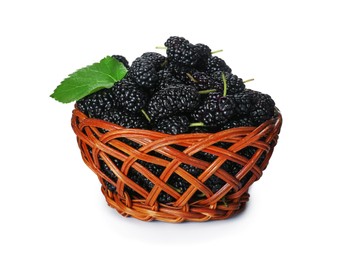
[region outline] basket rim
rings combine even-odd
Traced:
[[[121,130],[125,134],[132,132],[134,134],[135,131],[149,135],[154,132],[158,137],[158,138],[175,136],[179,138],[188,137],[193,136],[202,138],[206,136],[213,135],[224,132],[233,132],[235,129],[242,130],[249,132],[256,129],[262,129],[266,126],[270,124],[275,125],[281,125],[283,120],[282,115],[279,109],[275,105],[275,116],[261,124],[257,126],[242,126],[218,131],[218,132],[189,133],[175,134],[169,134],[147,129],[133,128],[127,128],[120,125],[96,118],[91,118],[78,109],[76,103],[72,112],[72,126],[73,128],[75,123],[73,119],[75,116],[83,120],[79,121],[80,128],[85,123],[89,126],[97,126],[101,121],[103,126],[107,126],[106,128],[113,131],[117,130]]]

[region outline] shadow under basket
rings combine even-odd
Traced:
[[[277,142],[282,122],[281,113],[276,108],[276,116],[257,127],[241,127],[225,130],[215,133],[192,133],[176,135],[171,135],[149,130],[129,129],[102,120],[89,118],[75,107],[73,111],[72,124],[84,162],[97,176],[102,185],[101,190],[109,206],[116,209],[122,216],[130,216],[145,221],[159,220],[167,222],[202,221],[226,219],[242,210],[249,198],[248,190],[251,185],[260,178],[269,161]]]

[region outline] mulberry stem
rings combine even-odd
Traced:
[[[197,83],[198,82],[190,73],[186,73],[186,74],[191,81]]]
[[[201,198],[207,196],[203,193],[199,194],[197,196]]]
[[[219,49],[221,50],[216,50],[211,52],[211,54],[215,54],[223,51],[223,49]]]
[[[181,194],[182,192],[182,190],[173,186],[169,184],[167,185],[176,191]]]
[[[167,65],[168,61],[166,58],[165,61],[159,66],[162,68],[163,68]]]
[[[223,72],[222,73],[222,79],[224,88],[223,91],[223,96],[225,97],[227,94],[227,85],[226,78]]]
[[[200,126],[204,126],[206,125],[202,122],[195,122],[193,123],[192,123],[188,126],[191,127],[196,127]]]
[[[163,46],[157,46],[154,48],[159,49],[165,49],[166,51],[167,47]]]
[[[244,83],[248,83],[246,82],[254,81],[254,78],[249,79],[242,82]]]
[[[203,90],[197,92],[200,94],[208,94],[216,91],[216,89],[207,89],[209,90]]]
[[[141,111],[145,117],[148,121],[148,122],[152,122],[151,121],[150,117],[149,117],[144,109],[141,109]]]
[[[226,200],[226,197],[223,197],[221,201],[222,201],[225,207],[228,207],[228,204]]]

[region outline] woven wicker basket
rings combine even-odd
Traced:
[[[225,219],[241,211],[249,199],[248,188],[261,177],[263,171],[267,165],[277,141],[282,122],[281,113],[276,108],[276,117],[256,127],[242,127],[230,129],[211,134],[207,133],[195,133],[176,135],[170,135],[148,130],[129,129],[97,119],[90,119],[75,107],[72,118],[72,127],[77,137],[78,144],[84,161],[97,175],[102,185],[101,189],[109,206],[114,207],[122,216],[131,216],[144,221],[158,220],[168,222],[203,221]],[[134,169],[150,180],[155,185],[148,191],[141,187],[128,176],[129,169]],[[181,194],[167,183],[172,174],[177,174],[190,184],[187,190]],[[213,175],[224,181],[224,186],[214,193],[205,183]],[[220,166],[227,161],[237,163],[241,169],[234,175],[227,172]],[[160,176],[155,175],[142,165],[140,161],[151,163],[164,167]],[[165,204],[157,202],[158,197],[161,192],[165,192],[174,198],[173,202]],[[184,169],[181,164],[197,167],[202,173],[198,176],[194,176]],[[100,167],[101,162],[106,165],[118,177],[112,179],[103,172]],[[212,161],[206,161],[198,158],[197,153],[206,153],[217,158]],[[248,157],[241,155],[240,151],[247,147],[254,147],[254,154]],[[115,158],[123,163],[119,168],[114,162]],[[129,145],[125,140],[138,144],[137,148]],[[220,142],[229,143],[228,147],[221,147]],[[114,189],[109,188],[110,183]]]

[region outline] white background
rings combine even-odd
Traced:
[[[363,225],[362,202],[363,195],[362,134],[362,72],[363,67],[362,10],[358,1],[174,1],[24,1],[1,1],[0,8],[1,123],[0,134],[1,142],[0,237],[0,259],[126,259],[186,259],[191,258],[216,259],[232,258],[250,259],[363,259],[362,244]],[[282,112],[284,121],[279,141],[269,165],[261,179],[251,187],[251,199],[246,210],[240,215],[229,220],[200,223],[171,224],[158,222],[143,222],[135,219],[122,217],[107,205],[101,193],[97,178],[82,161],[70,123],[73,104],[63,105],[48,97],[62,79],[77,69],[97,61],[107,55],[123,54],[131,61],[144,52],[154,50],[155,45],[162,45],[170,35],[184,36],[193,43],[206,43],[213,49],[224,49],[219,55],[233,68],[234,73],[245,79],[256,78],[248,87],[271,94]]]

